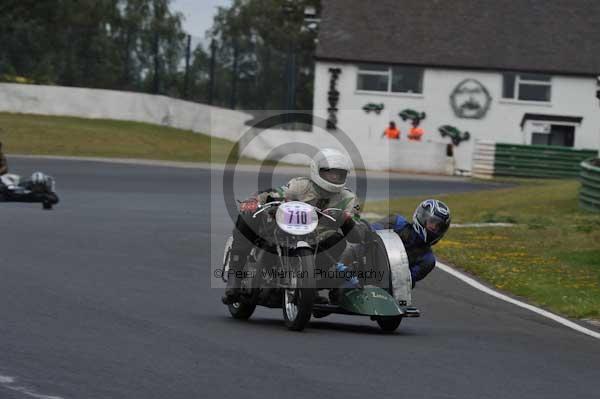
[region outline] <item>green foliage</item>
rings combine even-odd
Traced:
[[[285,107],[286,81],[288,68],[292,69],[296,84],[296,94],[295,109],[312,110],[314,63],[313,58],[316,40],[316,27],[310,27],[304,19],[304,10],[306,6],[319,7],[319,0],[299,0],[290,2],[283,0],[234,0],[229,8],[219,8],[209,35],[213,36],[218,46],[217,57],[217,81],[216,94],[217,102],[223,105],[230,105],[233,81],[232,74],[237,76],[234,102],[240,107],[248,109],[281,109]],[[294,62],[293,68],[287,64],[291,58]]]
[[[153,91],[155,55],[158,60],[159,71],[162,81],[158,91],[166,93],[166,88],[172,88],[180,73],[179,63],[183,56],[185,35],[181,27],[181,15],[169,11],[169,0],[5,0],[0,7],[0,40],[3,44],[0,48],[0,74],[15,75],[39,83],[114,89]]]
[[[181,27],[182,15],[170,10],[171,0],[3,0],[0,4],[0,81],[22,82],[149,92],[183,98],[185,75],[184,66],[187,38]],[[285,104],[288,71],[293,70],[296,90],[295,109],[312,110],[313,73],[316,26],[310,27],[304,20],[304,10],[307,5],[319,7],[319,0],[234,0],[231,6],[219,8],[207,37],[209,44],[214,37],[216,52],[214,68],[214,104],[249,109],[281,109]],[[187,98],[206,103],[209,93],[210,54],[199,44],[193,51],[188,76]]]

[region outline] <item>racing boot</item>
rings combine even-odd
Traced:
[[[248,255],[247,251],[234,251],[233,248],[230,255],[229,268],[227,276],[227,284],[224,296],[222,298],[222,303],[228,305],[239,301],[240,291],[242,278],[241,277],[241,273],[245,264],[245,261]]]
[[[43,195],[42,196],[42,201],[43,209],[48,210],[52,209],[53,206],[59,202],[58,196],[54,193],[50,192]]]

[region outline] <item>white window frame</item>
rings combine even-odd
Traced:
[[[357,79],[356,81],[357,91],[365,92],[382,93],[391,93],[391,84],[392,80],[391,73],[391,67],[387,67],[387,71],[380,71],[363,69],[362,70],[360,64],[357,68]],[[387,76],[387,91],[371,90],[358,89],[359,76],[361,75],[378,76]]]
[[[361,93],[375,93],[389,95],[412,96],[419,97],[423,97],[423,90],[424,68],[419,68],[421,71],[421,92],[399,91],[392,91],[392,86],[393,78],[392,74],[393,66],[387,66],[387,71],[378,71],[374,70],[362,69],[360,65],[357,65],[356,92]],[[383,76],[387,77],[387,91],[371,90],[366,90],[358,88],[359,75]]]
[[[548,81],[532,80],[522,79],[521,77],[522,73],[515,73],[515,80],[513,90],[513,97],[511,98],[506,97],[505,99],[517,101],[522,102],[531,102],[538,103],[547,104],[551,103],[552,99],[552,85],[553,79],[550,75]],[[548,86],[550,91],[550,96],[549,100],[541,100],[519,99],[519,89],[521,84],[532,85],[544,86]],[[504,80],[504,74],[503,77]]]

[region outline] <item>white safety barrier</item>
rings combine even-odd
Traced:
[[[240,142],[241,156],[259,159],[280,160],[293,164],[306,164],[309,157],[299,154],[305,154],[307,146],[317,149],[327,147],[337,148],[347,153],[354,162],[354,167],[360,167],[359,158],[365,168],[371,170],[390,170],[413,171],[422,173],[441,174],[448,173],[446,154],[446,144],[433,142],[416,142],[388,140],[384,138],[367,140],[353,139],[351,146],[343,145],[336,134],[316,128],[313,132],[283,130],[279,129],[271,129],[244,135]]]
[[[315,127],[314,132],[273,129],[262,132],[251,141],[245,133],[251,128],[244,124],[253,118],[250,114],[197,103],[189,102],[163,96],[121,91],[53,86],[0,83],[0,112],[5,112],[135,121],[167,126],[207,134],[211,136],[235,141],[246,135],[241,145],[246,147],[241,155],[259,160],[284,158],[287,163],[307,164],[307,157],[299,154],[306,154],[303,144],[318,148],[337,147],[347,152],[353,160],[362,159],[364,168],[375,170],[397,170],[436,174],[449,174],[445,143],[436,142],[419,142],[397,141],[357,134],[352,137],[352,145],[343,145],[338,141],[341,133],[331,132]]]
[[[249,114],[217,107],[180,100],[164,96],[121,91],[53,86],[31,85],[0,83],[0,112],[24,113],[135,121],[161,125],[188,130],[234,141],[248,128],[243,124],[253,118]]]
[[[487,141],[477,140],[475,144],[475,149],[473,155],[473,166],[472,173],[473,177],[485,179],[492,179],[494,172],[495,150],[495,142],[491,141]]]

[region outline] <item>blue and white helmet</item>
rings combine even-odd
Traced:
[[[429,245],[433,245],[439,241],[444,236],[451,224],[451,217],[450,210],[446,204],[441,201],[433,199],[429,199],[422,202],[416,209],[413,216],[413,227],[415,231],[424,242]]]

